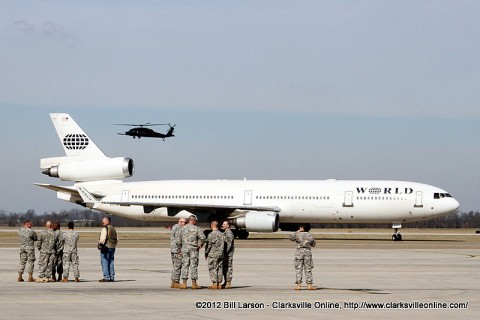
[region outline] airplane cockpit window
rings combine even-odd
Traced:
[[[434,193],[434,199],[441,199],[447,197],[453,197],[448,193]]]

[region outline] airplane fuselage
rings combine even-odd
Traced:
[[[320,223],[397,223],[417,221],[447,214],[458,208],[458,202],[442,189],[432,186],[414,182],[363,180],[353,181],[331,180],[276,180],[169,180],[163,181],[124,182],[119,181],[83,183],[91,192],[106,195],[96,209],[118,215],[150,221],[168,221],[179,217],[173,208],[189,208],[188,212],[200,211],[214,215],[229,217],[236,215],[239,210],[230,210],[225,208],[241,208],[242,212],[259,207],[267,207],[277,208],[281,223],[297,223],[301,222]],[[209,210],[204,209],[209,206]]]

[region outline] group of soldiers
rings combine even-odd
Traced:
[[[26,220],[19,231],[20,245],[20,262],[18,272],[18,282],[24,282],[23,275],[26,266],[29,276],[27,281],[40,283],[45,282],[68,282],[69,272],[71,266],[74,272],[75,282],[79,282],[80,275],[78,266],[79,262],[77,251],[77,245],[79,237],[78,233],[74,229],[74,222],[68,222],[68,231],[60,231],[60,223],[56,222],[46,221],[45,228],[38,236],[36,232],[32,230],[32,221]],[[38,279],[33,279],[34,261],[36,260],[35,253],[35,245],[40,252],[39,263],[39,275]]]
[[[198,289],[201,287],[197,284],[198,274],[198,266],[200,253],[200,249],[205,245],[205,257],[207,261],[210,279],[212,283],[208,288],[211,289],[230,289],[233,273],[234,235],[230,229],[230,225],[228,221],[223,221],[222,226],[223,232],[219,231],[218,221],[212,221],[210,225],[211,231],[206,238],[200,227],[196,226],[197,218],[195,215],[191,215],[188,219],[180,218],[177,224],[172,227],[170,239],[171,241],[171,254],[173,270],[171,276],[171,288],[186,289],[189,272],[192,282],[191,289]],[[313,279],[312,270],[314,266],[312,257],[311,248],[316,246],[316,242],[314,238],[310,233],[310,224],[302,224],[297,231],[291,234],[290,240],[296,242],[296,249],[294,262],[296,277],[295,286],[295,290],[301,290],[302,277],[304,273],[307,286],[307,290],[317,290],[313,285]]]
[[[219,229],[218,221],[212,221],[210,225],[211,231],[206,238],[204,233],[197,225],[197,218],[194,214],[187,219],[181,217],[177,224],[173,226],[170,237],[171,245],[171,256],[173,269],[171,276],[171,288],[186,289],[189,273],[192,281],[191,289],[197,289],[201,287],[197,284],[200,250],[205,244],[205,252],[211,283],[208,289],[230,289],[233,275],[234,235],[230,228],[230,224],[227,220],[222,223],[222,233]],[[68,231],[60,231],[60,223],[47,221],[44,230],[37,236],[36,232],[32,230],[32,221],[26,220],[19,231],[20,245],[20,262],[18,272],[18,282],[24,282],[23,275],[26,267],[29,275],[27,282],[68,282],[70,266],[73,268],[75,282],[79,282],[79,260],[77,252],[77,245],[80,235],[75,231],[73,222],[68,222]],[[308,290],[315,290],[312,273],[313,263],[311,248],[316,246],[316,241],[309,232],[310,224],[302,224],[297,231],[290,236],[290,240],[297,243],[294,262],[296,275],[295,290],[301,290],[302,276],[304,272]],[[40,252],[39,263],[39,276],[37,280],[33,278],[35,255],[35,245]]]
[[[222,224],[223,233],[219,230],[218,221],[212,221],[210,225],[212,231],[206,237],[202,230],[197,225],[197,216],[191,215],[188,219],[180,218],[177,224],[172,227],[171,236],[171,255],[173,268],[171,278],[171,288],[186,289],[189,272],[192,282],[191,289],[198,289],[201,287],[197,284],[198,274],[198,266],[200,253],[200,249],[205,245],[205,256],[209,271],[210,279],[212,283],[208,288],[211,289],[230,289],[233,275],[234,236],[228,221],[224,221]],[[225,280],[223,284],[221,280]]]

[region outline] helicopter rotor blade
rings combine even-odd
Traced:
[[[148,122],[149,123],[139,124],[132,124],[122,123],[112,124],[115,125],[122,125],[127,126],[140,127],[153,126],[164,125],[168,125],[166,124],[156,124]]]

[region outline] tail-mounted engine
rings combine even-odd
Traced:
[[[134,163],[132,159],[123,157],[113,158],[109,158],[94,160],[88,160],[72,159],[72,157],[59,157],[55,158],[51,158],[41,159],[41,165],[42,173],[52,177],[57,177],[64,181],[71,181],[80,182],[100,180],[120,179],[127,178],[133,175],[134,171]]]

